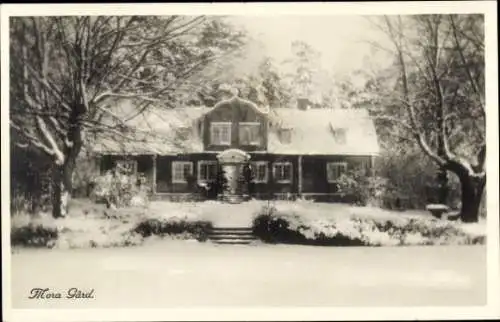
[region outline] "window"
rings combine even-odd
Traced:
[[[259,145],[260,143],[260,124],[255,122],[240,122],[239,127],[239,136],[240,144],[243,145]]]
[[[136,160],[117,160],[116,163],[116,169],[121,173],[128,175],[135,175],[137,171],[137,164]]]
[[[188,177],[192,175],[193,173],[193,164],[192,162],[180,161],[176,161],[172,162],[172,182],[175,183],[187,183],[188,179]]]
[[[268,162],[264,161],[257,161],[251,163],[254,177],[254,182],[267,182],[268,180]]]
[[[327,178],[329,183],[335,183],[339,179],[342,174],[346,173],[347,169],[347,163],[343,162],[330,162],[328,163],[327,164]]]
[[[229,122],[212,122],[211,125],[211,143],[215,145],[230,145],[231,143],[231,123]]]
[[[278,131],[279,139],[282,143],[289,144],[291,141],[291,129],[289,129],[283,128]]]
[[[177,129],[177,135],[180,140],[187,140],[191,132],[191,129],[188,127],[184,127],[184,126]]]
[[[284,162],[280,163],[274,163],[273,176],[275,181],[279,183],[287,183],[291,182],[292,176],[292,164],[289,162]]]
[[[345,144],[346,142],[346,129],[342,128],[332,128],[332,131],[336,142],[340,144]]]
[[[214,180],[216,179],[218,170],[218,166],[217,161],[199,161],[198,164],[198,181],[201,182],[209,181]]]

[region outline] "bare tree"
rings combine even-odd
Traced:
[[[20,139],[16,144],[22,147],[33,147],[47,154],[53,161],[53,215],[57,217],[66,216],[72,188],[72,177],[77,157],[86,141],[86,134],[123,136],[127,134],[126,120],[115,111],[116,101],[122,99],[133,100],[136,110],[128,119],[139,115],[152,104],[175,105],[175,95],[198,72],[215,60],[238,47],[242,34],[232,33],[219,19],[200,16],[68,16],[64,17],[26,17],[12,18],[10,22],[10,92],[11,102],[10,125]]]
[[[410,139],[415,141],[423,153],[429,157],[444,171],[449,171],[457,175],[461,183],[462,205],[460,215],[462,222],[474,222],[478,220],[478,214],[486,180],[485,162],[486,152],[485,131],[484,70],[484,19],[482,15],[422,15],[405,17],[399,16],[383,17],[380,22],[373,21],[388,37],[392,46],[389,50],[393,55],[398,72],[396,88],[389,87],[381,94],[390,100],[392,104],[403,108],[379,117],[393,122],[399,129],[404,129]]]

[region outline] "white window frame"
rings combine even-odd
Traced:
[[[273,178],[276,183],[290,183],[292,182],[293,174],[293,166],[291,162],[276,162],[274,163],[273,164]],[[276,180],[276,174],[278,166],[289,166],[290,168],[290,177],[289,179],[281,180]]]
[[[116,160],[115,162],[115,166],[117,169],[120,165],[121,164],[132,164],[132,171],[131,175],[136,175],[137,173],[137,166],[138,168],[137,160],[132,159],[123,159],[119,160]]]
[[[230,122],[211,122],[210,127],[210,144],[213,145],[231,145],[232,129],[232,123]],[[214,130],[216,126],[228,126],[229,128],[227,141],[214,142]]]
[[[243,142],[241,140],[241,126],[255,126],[260,127],[260,123],[258,122],[239,122],[238,132],[239,136],[240,144],[243,145]],[[259,135],[258,134],[254,141],[248,142],[250,143],[245,143],[244,145],[260,145],[261,143],[261,139]],[[258,130],[257,133],[259,132]]]
[[[172,161],[171,166],[172,183],[187,183],[187,182],[186,178],[180,179],[176,179],[175,174],[176,165],[178,165],[182,166],[182,169],[184,169],[184,165],[188,164],[190,168],[190,172],[189,175],[193,175],[193,162],[191,161]]]
[[[209,180],[205,178],[201,178],[201,167],[204,165],[216,165],[217,167],[218,162],[213,160],[200,160],[202,161],[198,161],[197,170],[198,170],[197,175],[197,179],[199,183],[203,183],[208,181]]]
[[[338,178],[332,178],[332,172],[330,171],[330,167],[335,166],[340,166],[344,168],[344,174],[345,172],[346,174],[348,165],[347,162],[336,161],[334,162],[327,162],[326,167],[326,171],[327,179],[328,183],[336,183],[338,182]]]
[[[268,161],[253,161],[252,163],[251,161],[251,165],[255,170],[255,176],[253,181],[256,183],[267,183],[268,181],[269,176]],[[259,166],[265,166],[265,172],[264,179],[260,180],[258,180],[256,174],[257,174],[257,170]]]

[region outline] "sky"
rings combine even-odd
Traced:
[[[236,16],[230,17],[231,21],[246,28],[250,35],[262,44],[255,46],[253,53],[249,53],[249,57],[255,56],[257,58],[265,53],[279,61],[283,60],[286,56],[290,54],[291,42],[295,40],[301,40],[306,42],[321,53],[323,67],[330,71],[340,74],[349,73],[355,69],[363,68],[366,59],[378,64],[382,64],[388,61],[381,52],[373,53],[373,47],[367,41],[384,43],[387,39],[362,16],[331,16],[283,16]]]

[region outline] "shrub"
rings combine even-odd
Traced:
[[[470,234],[451,223],[427,217],[419,219],[411,218],[386,219],[345,214],[347,215],[333,219],[316,219],[300,215],[295,212],[282,213],[275,208],[264,208],[260,215],[256,216],[253,223],[253,233],[264,242],[273,243],[288,243],[310,245],[335,246],[379,246],[453,244],[481,244],[485,242],[484,235]]]
[[[341,175],[338,181],[339,190],[351,196],[353,203],[360,205],[367,205],[380,206],[382,205],[382,201],[389,192],[387,181],[387,179],[376,176],[370,176],[366,174],[366,171],[362,170],[352,170]]]
[[[158,236],[173,235],[181,235],[186,239],[194,238],[199,241],[206,241],[208,237],[208,233],[212,228],[211,222],[198,220],[196,221],[190,221],[183,219],[171,219],[163,220],[155,218],[150,218],[140,222],[133,230],[134,232],[139,234],[144,237]]]
[[[265,242],[272,243],[304,243],[305,239],[300,233],[294,230],[289,228],[290,222],[284,218],[278,216],[266,215],[260,215],[255,218],[253,224],[253,233],[258,237]]]
[[[11,244],[14,246],[37,247],[49,247],[57,240],[58,236],[58,230],[54,227],[47,227],[42,225],[38,225],[31,223],[26,226],[18,227],[14,227],[11,231]]]
[[[58,238],[53,243],[53,247],[62,249],[85,248],[98,248],[121,247],[134,246],[142,244],[143,238],[141,235],[129,230],[125,230],[119,227],[106,227],[106,225],[101,225],[101,226],[88,230],[74,230],[70,228],[66,228],[60,233]]]
[[[141,174],[137,175],[131,175],[123,174],[117,171],[108,171],[107,173],[94,179],[93,182],[94,188],[92,194],[94,200],[104,202],[110,207],[120,207],[146,205],[148,201],[149,188],[145,183],[145,177]]]
[[[51,170],[52,162],[48,156],[38,150],[29,148],[21,148],[14,144],[11,144],[10,159],[10,173],[11,213],[28,212],[35,213],[42,209],[45,210],[51,206],[51,178],[52,172]]]
[[[12,217],[11,226],[11,240],[12,246],[18,246],[58,248],[77,248],[100,247],[113,247],[137,245],[142,243],[142,236],[131,231],[131,225],[123,218],[111,220],[103,218],[94,212],[87,215],[73,213],[72,217],[54,219],[49,213],[41,213],[37,215],[30,215],[26,213],[18,214]]]
[[[99,165],[96,161],[95,157],[89,149],[83,148],[79,155],[78,155],[72,177],[72,197],[77,198],[89,198],[92,192],[93,187],[95,183],[95,175],[100,172]]]

